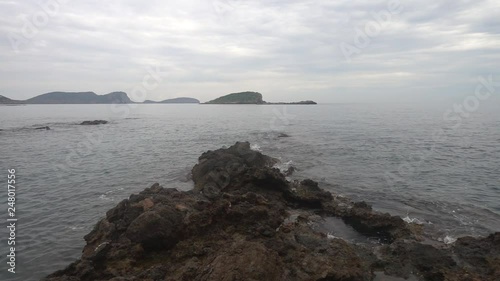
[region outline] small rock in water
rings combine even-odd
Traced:
[[[38,127],[34,129],[36,130],[50,130],[50,127],[46,126],[42,126],[44,127]]]
[[[82,125],[94,125],[107,124],[108,122],[109,121],[101,120],[95,120],[93,121],[83,121],[83,122],[79,124]]]

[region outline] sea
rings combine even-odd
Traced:
[[[187,104],[71,105],[0,106],[0,176],[3,180],[0,197],[0,280],[37,280],[68,265],[80,257],[85,242],[83,238],[107,211],[132,194],[158,183],[165,187],[189,190],[193,186],[190,176],[191,169],[203,152],[229,146],[238,141],[249,141],[254,149],[281,160],[276,167],[285,170],[292,166],[297,169],[289,180],[312,179],[331,192],[373,205],[375,210],[401,216],[406,221],[425,225],[427,238],[436,242],[451,243],[461,236],[484,236],[500,230],[500,105],[498,99],[466,106],[460,113],[454,105],[463,105],[461,98],[437,103],[320,104],[315,106],[293,105],[209,105]],[[12,232],[7,228],[9,219],[15,218],[15,274],[8,272],[9,238]],[[15,212],[13,217],[8,215],[8,174],[15,168]],[[86,126],[79,125],[83,120],[108,120],[106,125]]]

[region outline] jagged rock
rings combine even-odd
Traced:
[[[392,244],[384,246],[380,251],[381,257],[381,263],[385,265],[385,271],[390,274],[403,277],[407,277],[413,272],[417,272],[422,276],[422,280],[457,281],[492,281],[499,280],[500,276],[500,233],[495,233],[486,238],[479,238],[467,237],[459,238],[455,244],[450,247],[436,247],[412,241],[410,242],[399,240]]]
[[[422,280],[455,280],[488,281],[499,280],[500,232],[483,239],[469,237],[458,239],[454,245],[438,247],[420,242],[418,229],[404,222],[401,218],[376,212],[365,202],[354,202],[321,189],[316,181],[308,180],[289,182],[279,170],[272,167],[277,160],[251,150],[249,143],[240,142],[228,148],[204,153],[192,170],[195,189],[185,192],[161,187],[158,183],[121,202],[106,215],[85,238],[86,242],[81,259],[44,279],[45,281],[136,280],[187,280],[191,281],[250,280],[297,281],[302,280],[331,281],[371,281],[375,271],[398,277],[418,276]],[[360,232],[380,239],[380,243],[355,244],[315,230],[313,226],[322,216],[336,216]]]
[[[107,124],[108,122],[109,121],[101,120],[95,120],[93,121],[83,121],[83,122],[79,124],[82,125],[96,125]]]
[[[159,206],[143,213],[133,220],[127,228],[125,235],[132,243],[140,243],[143,248],[148,249],[167,249],[178,243],[179,234],[183,218],[183,214],[172,206]]]
[[[236,186],[242,182],[263,181],[272,180],[276,175],[279,179],[280,174],[279,170],[269,168],[279,161],[263,154],[257,151],[251,150],[249,142],[239,142],[227,149],[221,149],[213,151],[209,151],[202,154],[199,158],[199,163],[194,166],[192,170],[192,177],[195,184],[195,190],[199,191],[203,191],[206,187],[211,188],[215,187],[222,191],[227,187]],[[284,183],[286,180],[280,178],[279,181]]]
[[[500,280],[500,231],[485,238],[463,237],[459,238],[453,246],[453,251],[464,263],[466,269],[478,271],[485,276],[489,273],[497,277],[496,280]]]

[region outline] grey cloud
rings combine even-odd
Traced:
[[[500,56],[500,23],[495,14],[500,5],[493,1],[429,1],[401,1],[404,10],[393,17],[377,36],[370,38],[370,43],[348,62],[340,48],[341,43],[355,45],[356,30],[364,30],[366,24],[374,20],[373,14],[385,10],[390,1],[286,1],[282,0],[268,1],[221,0],[169,1],[154,0],[147,3],[129,0],[91,1],[73,0],[60,8],[59,12],[17,53],[13,52],[8,39],[9,34],[19,34],[25,19],[40,11],[40,5],[55,0],[31,1],[3,1],[0,6],[0,93],[13,98],[24,99],[44,92],[58,90],[92,90],[102,94],[116,90],[129,90],[143,78],[149,65],[162,65],[168,75],[159,88],[148,93],[148,99],[162,99],[177,96],[193,96],[202,100],[207,100],[232,91],[253,90],[264,92],[267,100],[286,100],[317,99],[321,102],[378,100],[391,99],[397,95],[411,99],[424,93],[439,93],[448,87],[449,91],[465,93],[467,85],[473,84],[477,75],[495,74]]]

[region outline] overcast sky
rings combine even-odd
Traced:
[[[478,75],[499,77],[500,47],[500,2],[496,0],[458,0],[380,1],[324,0],[306,1],[284,0],[186,0],[176,1],[154,0],[147,1],[123,0],[0,0],[0,94],[16,99],[24,99],[50,91],[93,91],[100,95],[115,91],[130,92],[141,85],[151,69],[160,70],[162,78],[157,86],[148,78],[147,99],[159,100],[182,96],[194,97],[204,101],[232,92],[249,90],[262,92],[266,101],[289,101],[310,99],[322,102],[366,102],[435,99],[473,94]]]

